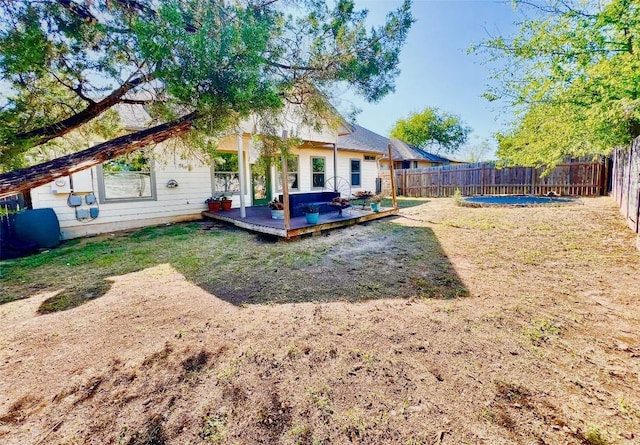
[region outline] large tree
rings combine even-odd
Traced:
[[[416,112],[412,113],[405,119],[401,119],[397,121],[391,131],[391,137],[399,139],[411,145],[438,153],[441,151],[452,153],[459,149],[467,140],[471,129],[462,121],[460,117],[443,111],[435,107],[427,107],[421,112]]]
[[[287,103],[302,105],[311,123],[327,109],[326,98],[336,83],[348,83],[369,101],[377,101],[394,89],[399,53],[412,22],[409,0],[390,13],[383,25],[369,29],[365,26],[367,11],[356,10],[352,0],[329,2],[313,0],[160,0],[149,2],[126,0],[0,0],[0,71],[2,90],[8,93],[0,105],[0,171],[24,167],[34,149],[107,116],[106,112],[118,103],[145,103],[154,116],[164,122],[153,142],[194,130],[204,135],[215,134],[250,115],[277,111]],[[122,148],[106,142],[109,151],[116,152]]]
[[[505,99],[516,109],[517,116],[510,130],[498,136],[499,146],[498,155],[509,162],[527,165],[553,165],[566,157],[573,156],[606,154],[615,146],[627,144],[640,133],[640,15],[637,0],[613,0],[605,2],[594,0],[528,0],[513,2],[526,13],[515,38],[495,37],[477,46],[476,51],[485,52],[490,60],[500,60],[504,64],[496,72],[497,86],[485,94],[490,100]]]

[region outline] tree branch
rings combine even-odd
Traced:
[[[120,100],[120,103],[126,104],[139,105],[144,105],[155,102],[152,100],[145,100],[139,99],[141,100],[135,99],[124,99]]]
[[[76,3],[71,0],[56,0],[54,1],[71,13],[76,15],[86,22],[89,23],[98,23],[96,17],[89,11],[88,7]]]
[[[40,164],[30,167],[6,173],[0,175],[0,199],[50,182],[60,177],[69,175],[154,143],[160,143],[170,138],[179,136],[190,130],[193,122],[198,117],[195,111],[175,121],[116,138],[90,148]]]
[[[87,108],[68,118],[53,124],[31,130],[26,132],[18,133],[15,137],[16,139],[27,140],[33,139],[30,146],[37,146],[57,137],[62,136],[91,120],[114,105],[122,101],[122,96],[134,88],[151,80],[155,79],[155,74],[151,73],[134,79],[125,83],[106,97],[100,101],[89,104]]]

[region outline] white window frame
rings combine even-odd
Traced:
[[[326,183],[327,177],[326,179],[326,174],[327,166],[326,157],[316,156],[311,156],[310,159],[311,181],[311,189],[314,190],[324,189],[324,184]],[[323,160],[324,168],[322,173],[323,177],[322,186],[314,186],[314,175],[319,174],[321,173],[315,173],[313,169],[313,160],[315,159],[321,159]]]
[[[98,192],[100,204],[133,202],[150,201],[157,201],[157,192],[154,162],[152,159],[149,164],[149,178],[151,191],[149,196],[113,198],[107,198],[107,187],[105,181],[105,172],[102,165],[98,165],[96,169],[97,175]]]
[[[239,171],[218,170],[215,161],[212,166],[212,183],[214,188],[213,193],[216,196],[228,195],[231,196],[236,195],[240,195],[240,181],[243,179],[240,176]],[[238,190],[234,191],[218,190],[216,186],[217,182],[216,175],[219,175],[218,177],[222,177],[220,175],[233,176],[234,174],[237,178]],[[237,153],[225,153],[223,154],[228,154],[237,157]],[[238,170],[239,168],[239,164],[242,160],[238,159]],[[233,178],[230,180],[233,181]]]
[[[289,187],[289,190],[297,192],[300,191],[300,160],[299,155],[291,155],[295,157],[296,170],[292,172],[293,171],[288,171],[288,174],[296,173],[296,179],[297,187]],[[276,192],[282,192],[282,173],[280,164],[275,167],[276,177],[275,184]]]
[[[362,186],[362,163],[361,159],[353,158],[349,160],[350,176],[350,178],[351,186],[360,187]],[[357,173],[359,181],[356,185],[353,181],[354,170],[353,172],[353,161],[357,161],[358,162],[359,170]]]

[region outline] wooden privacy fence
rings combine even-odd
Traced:
[[[563,195],[576,196],[590,196],[605,195],[607,186],[608,164],[604,159],[600,162],[571,162],[559,164],[546,176],[542,177],[543,168],[517,167],[498,168],[493,163],[481,163],[412,169],[396,170],[396,185],[398,195],[413,197],[444,197],[453,196],[457,189],[464,195],[531,194],[542,195],[551,192]],[[390,181],[389,172],[380,173],[382,181],[382,188],[385,193],[390,193]]]
[[[612,195],[616,200],[622,214],[626,219],[628,226],[638,234],[640,227],[640,138],[637,138],[630,147],[619,148],[613,151],[612,176]]]

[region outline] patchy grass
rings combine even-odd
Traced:
[[[389,218],[292,242],[277,242],[215,224],[189,223],[71,242],[43,255],[3,263],[3,296],[13,301],[0,306],[0,394],[0,442],[14,443],[223,444],[280,444],[381,443],[406,444],[469,443],[627,444],[639,441],[640,411],[637,279],[640,274],[640,254],[612,202],[604,197],[574,207],[504,209],[455,207],[453,200],[432,200]],[[74,291],[80,297],[75,304],[66,297]],[[39,314],[48,305],[54,306],[46,316]]]
[[[560,335],[561,331],[560,328],[551,321],[543,318],[537,318],[532,320],[531,324],[523,329],[524,335],[533,343],[538,346],[542,343],[548,341],[552,338]]]
[[[427,203],[434,198],[417,198],[397,197],[398,208],[402,209],[414,207],[422,205]],[[386,198],[381,201],[381,207],[393,207],[393,202],[391,198]]]
[[[61,248],[35,256],[7,262],[2,280],[6,291],[0,302],[4,303],[27,297],[38,292],[55,291],[59,293],[44,302],[38,311],[43,314],[72,308],[105,294],[110,288],[108,278],[167,263],[179,270],[191,282],[234,304],[249,304],[344,300],[359,301],[375,298],[418,295],[433,298],[452,298],[467,294],[429,228],[406,228],[387,222],[347,229],[343,233],[333,232],[322,238],[307,238],[297,242],[266,242],[259,236],[224,226],[213,226],[209,222],[180,224],[147,228],[122,235],[62,244]],[[389,257],[388,263],[380,263],[376,258],[382,244]]]

